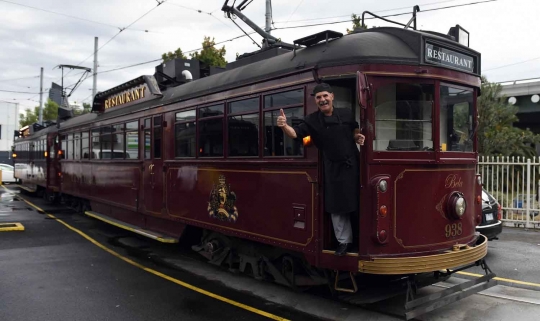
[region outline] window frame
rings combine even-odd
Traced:
[[[175,111],[173,115],[174,119],[174,126],[172,131],[174,140],[174,159],[194,159],[198,157],[198,124],[197,119],[199,112],[198,108],[196,106],[195,108],[191,108]],[[194,123],[195,129],[195,156],[177,156],[177,148],[176,131],[177,125],[186,124],[189,123]],[[195,115],[194,119],[186,120],[182,120],[178,121],[176,117],[179,113],[189,112],[190,111],[194,111]]]
[[[227,146],[224,146],[227,142],[225,127],[225,117],[227,117],[226,112],[226,105],[227,101],[221,101],[217,103],[216,102],[195,107],[197,111],[196,130],[197,135],[196,140],[197,141],[196,148],[196,158],[209,159],[226,159],[225,153]],[[222,156],[201,156],[200,148],[201,144],[201,132],[200,134],[201,126],[201,122],[217,119],[221,119],[222,123]],[[219,105],[223,105],[223,114],[214,116],[200,117],[200,109],[208,107],[218,106]]]
[[[225,101],[224,128],[223,126],[225,144],[223,153],[225,158],[240,159],[250,159],[259,158],[262,156],[261,139],[261,129],[263,102],[263,94],[256,94],[242,97]],[[257,137],[258,147],[257,155],[247,156],[230,156],[229,123],[229,118],[231,117],[249,115],[254,115],[254,114],[258,115],[257,133]],[[256,110],[244,111],[229,113],[230,105],[236,102],[249,100],[253,100],[258,99],[258,107]]]
[[[292,158],[299,159],[306,158],[306,150],[304,146],[303,150],[303,155],[279,155],[281,156],[264,155],[264,149],[266,145],[265,136],[265,114],[268,112],[273,112],[278,111],[281,109],[285,110],[295,108],[303,108],[303,120],[306,116],[307,104],[307,92],[305,84],[300,86],[295,86],[291,88],[281,89],[276,90],[264,93],[261,96],[261,111],[260,122],[261,120],[260,147],[261,145],[260,151],[262,158],[267,159],[288,159]],[[281,106],[265,108],[265,98],[269,96],[292,91],[296,91],[297,90],[302,90],[303,94],[303,102],[296,104],[292,104]],[[303,143],[300,144],[303,146]]]

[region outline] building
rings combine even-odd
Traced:
[[[19,103],[13,103],[0,101],[0,163],[12,164],[11,153],[11,147],[13,146],[14,138],[14,132],[19,129]]]
[[[536,134],[540,134],[540,78],[534,78],[532,79],[527,79],[501,83],[502,88],[501,95],[504,95],[507,99],[508,103],[518,107],[517,116],[519,120],[514,126],[523,129],[529,129]],[[540,156],[540,146],[536,145],[536,150]]]
[[[62,86],[59,85],[53,82],[52,81],[49,91],[49,96],[48,98],[55,102],[60,106],[62,105]]]

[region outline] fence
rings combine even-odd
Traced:
[[[540,190],[540,158],[526,159],[523,157],[479,157],[477,172],[482,176],[483,186],[499,203],[503,210],[503,214],[502,218],[505,225],[510,226],[521,226],[529,228],[535,228],[540,227],[540,211],[538,199],[538,195]]]

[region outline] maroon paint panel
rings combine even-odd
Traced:
[[[316,187],[306,169],[288,170],[225,170],[184,166],[180,167],[172,166],[167,171],[167,187],[166,204],[168,214],[174,217],[181,218],[188,222],[196,222],[204,224],[211,228],[223,228],[225,233],[243,234],[256,237],[269,243],[286,243],[302,246],[309,244],[314,238],[314,205],[316,201]],[[216,206],[211,205],[215,199]]]
[[[418,166],[380,165],[371,167],[371,177],[379,175],[388,177],[388,189],[384,194],[389,197],[385,198],[380,194],[376,197],[376,187],[370,186],[363,190],[365,203],[361,217],[362,238],[360,255],[376,256],[395,255],[416,255],[420,253],[437,252],[451,248],[455,244],[467,244],[475,239],[475,218],[480,205],[475,203],[476,195],[476,178],[474,166],[460,166],[454,165],[436,166],[429,168]],[[462,192],[466,200],[467,208],[461,219],[452,218],[447,205],[449,197],[453,192]],[[376,241],[378,226],[387,226],[388,239],[386,244],[380,244]],[[377,210],[383,205],[387,206],[388,212],[386,217],[382,218]],[[369,202],[369,197],[375,197],[375,201]],[[390,200],[386,202],[379,201],[382,199]]]

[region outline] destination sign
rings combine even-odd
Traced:
[[[475,61],[474,57],[434,44],[426,42],[425,45],[425,52],[424,56],[425,62],[453,68],[468,72],[474,72],[475,66]]]
[[[135,104],[162,97],[162,94],[156,81],[153,76],[142,76],[121,85],[97,94],[94,99],[92,110],[94,112],[105,112],[113,109],[130,106]]]

